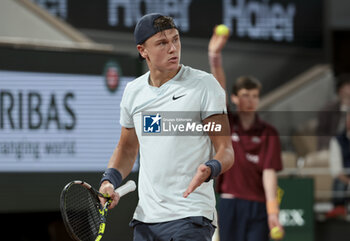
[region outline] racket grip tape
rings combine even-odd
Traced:
[[[116,189],[115,190],[119,195],[121,197],[125,195],[130,192],[134,191],[136,189],[136,185],[134,181],[132,180],[130,180],[123,185]]]

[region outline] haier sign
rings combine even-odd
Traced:
[[[231,29],[231,39],[239,40],[278,43],[301,46],[318,47],[322,46],[323,1],[313,0],[288,0],[284,1],[272,0],[257,0],[253,1],[245,0],[166,0],[106,0],[102,1],[88,0],[32,0],[52,13],[66,20],[76,27],[83,28],[101,29],[114,31],[132,31],[138,19],[146,13],[157,12],[174,17],[181,33],[185,36],[209,38],[215,25],[223,23]]]

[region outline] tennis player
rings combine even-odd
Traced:
[[[275,128],[267,123],[261,120],[256,112],[258,106],[261,87],[260,83],[256,78],[249,76],[241,76],[234,83],[230,100],[237,106],[237,113],[229,113],[231,132],[232,145],[235,151],[235,165],[228,171],[218,178],[217,187],[220,197],[218,211],[220,241],[268,241],[270,229],[277,226],[283,230],[279,220],[279,204],[277,198],[277,179],[276,172],[282,169],[281,154],[281,148],[278,134]],[[208,46],[209,61],[212,73],[225,89],[226,83],[226,77],[223,69],[221,52],[227,41],[228,36],[217,35],[214,31]]]
[[[172,18],[156,13],[143,16],[138,22],[135,28],[134,35],[140,57],[146,61],[149,71],[127,85],[121,103],[121,113],[120,122],[122,126],[120,140],[110,160],[107,168],[101,180],[100,192],[110,194],[113,199],[111,209],[118,203],[119,197],[113,191],[130,172],[139,148],[140,152],[140,166],[138,186],[139,201],[130,225],[134,228],[134,240],[141,241],[164,240],[195,240],[202,241],[211,240],[215,227],[216,217],[214,187],[212,179],[232,167],[234,157],[229,135],[216,134],[211,132],[206,135],[175,135],[169,136],[163,135],[159,126],[162,120],[160,112],[164,111],[183,112],[190,113],[192,119],[199,119],[204,125],[210,123],[220,123],[222,130],[229,130],[229,125],[226,111],[225,92],[212,75],[180,64],[181,50],[181,45],[179,32]],[[144,133],[153,128],[157,129],[158,133]],[[144,115],[150,111],[158,114],[152,116]],[[151,125],[151,129],[144,129],[146,124]],[[145,122],[151,118],[152,122]]]

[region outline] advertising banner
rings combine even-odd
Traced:
[[[121,127],[119,123],[119,106],[125,86],[134,77],[119,77],[117,72],[112,69],[107,70],[106,77],[99,75],[67,74],[11,71],[0,71],[0,172],[43,171],[101,171],[105,169],[119,138]]]
[[[231,35],[230,39],[235,40],[282,44],[307,47],[321,47],[323,36],[323,1],[315,0],[286,0],[282,1],[274,0],[257,0],[253,1],[243,0],[175,0],[168,1],[158,0],[102,0],[98,1],[92,0],[32,0],[53,14],[63,19],[78,28],[100,29],[114,31],[123,31],[132,32],[139,18],[148,13],[157,12],[174,17],[176,23],[181,33],[185,36],[209,38],[215,25],[223,23],[229,27]]]
[[[314,196],[313,178],[278,178],[278,186],[279,184],[278,192],[279,200],[281,201],[280,206],[280,211],[279,218],[281,223],[285,230],[285,236],[283,240],[288,241],[292,241],[296,240],[301,241],[313,241],[315,237],[314,230],[315,225],[314,220],[314,213],[313,209],[314,203]]]

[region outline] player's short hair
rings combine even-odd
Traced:
[[[177,27],[174,22],[173,18],[159,14],[160,13],[152,13],[144,16],[140,19],[136,25],[134,32],[134,37],[136,44],[143,44],[146,40],[154,35],[159,32],[169,29],[177,28]],[[144,59],[139,53],[139,58],[140,60],[144,60]]]
[[[174,22],[172,17],[167,16],[162,16],[154,20],[154,25],[153,23],[154,28],[156,28],[158,32],[164,31],[165,30],[174,28],[177,29],[177,27]]]
[[[259,89],[257,90],[261,91],[262,86],[259,80],[256,78],[252,76],[242,76],[238,77],[234,84],[232,88],[232,94],[237,95],[240,90],[243,89],[247,89],[249,90],[254,89]]]

